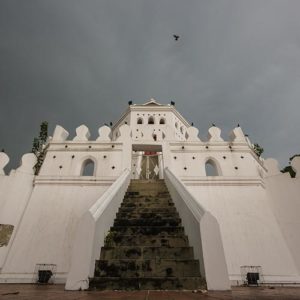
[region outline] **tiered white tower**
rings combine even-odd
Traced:
[[[68,132],[60,126],[56,126],[53,137],[47,142],[45,159],[38,175],[32,174],[36,159],[33,154],[24,154],[20,167],[5,176],[3,169],[10,159],[5,153],[0,153],[0,282],[32,282],[38,266],[55,266],[56,272],[55,283],[66,283],[66,289],[83,289],[88,287],[88,278],[93,276],[95,261],[127,188],[130,179],[165,180],[179,213],[191,244],[195,251],[195,257],[201,261],[201,272],[206,278],[209,289],[228,289],[232,285],[242,284],[245,279],[245,270],[255,270],[260,273],[260,281],[266,284],[300,284],[300,200],[300,159],[295,157],[292,163],[293,168],[298,172],[296,178],[280,173],[276,161],[272,159],[264,160],[257,156],[249,140],[240,127],[234,128],[225,142],[222,138],[220,129],[214,126],[209,128],[207,140],[201,141],[198,136],[198,129],[190,125],[172,105],[162,105],[153,99],[142,105],[132,104],[112,128],[104,126],[99,129],[99,137],[92,141],[87,127],[83,124],[76,129],[76,138],[68,140]]]

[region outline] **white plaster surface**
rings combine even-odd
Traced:
[[[266,178],[266,189],[268,197],[267,197],[269,206],[273,211],[285,239],[287,245],[294,259],[295,264],[300,274],[300,214],[300,177],[292,178],[290,177],[289,173],[280,174]],[[300,169],[297,169],[299,174]],[[297,158],[297,159],[299,163],[299,158]],[[295,166],[295,161],[293,165]]]
[[[202,205],[215,216],[219,223],[221,231],[230,280],[241,280],[241,266],[261,266],[265,280],[272,282],[299,282],[299,275],[292,256],[286,244],[279,226],[275,217],[269,206],[265,189],[260,186],[223,186],[221,183],[217,186],[213,185],[201,186],[194,185],[189,187],[190,191],[201,205]]]

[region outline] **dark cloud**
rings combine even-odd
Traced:
[[[38,134],[40,121],[49,120],[51,132],[56,124],[62,125],[73,135],[77,126],[85,122],[96,138],[98,127],[105,122],[116,120],[126,107],[128,99],[140,104],[153,97],[164,104],[174,100],[179,111],[199,128],[201,137],[205,136],[212,121],[222,128],[224,138],[238,122],[253,141],[260,143],[265,149],[265,157],[276,157],[284,166],[292,154],[300,153],[299,122],[300,68],[300,2],[267,0],[247,1],[196,1],[167,0],[137,1],[125,0],[120,1],[32,0],[23,1],[1,0],[0,6],[0,145],[11,156],[12,168],[16,166],[22,154],[30,150],[33,137]],[[175,43],[172,34],[180,34],[180,39]]]

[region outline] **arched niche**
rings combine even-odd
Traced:
[[[148,119],[148,124],[152,124],[151,125],[155,123],[154,121],[154,117],[152,116],[151,115]]]
[[[167,123],[166,122],[164,118],[161,118],[159,122],[159,124],[163,125]]]
[[[87,158],[89,159],[84,160],[82,164],[81,171],[80,175],[83,176],[94,176],[95,174],[95,163],[91,158]]]
[[[215,159],[209,158],[208,158],[205,163],[205,172],[206,176],[221,176],[221,170],[218,163],[217,163]]]
[[[137,120],[137,124],[139,125],[143,124],[143,120],[140,116]]]

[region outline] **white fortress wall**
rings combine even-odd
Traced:
[[[128,128],[121,128],[123,135],[117,142],[99,139],[95,141],[79,140],[75,137],[73,141],[61,140],[55,134],[47,146],[47,153],[39,175],[31,178],[30,186],[33,188],[29,203],[23,216],[19,228],[0,275],[0,281],[11,282],[32,282],[33,274],[36,264],[57,264],[56,282],[65,282],[70,266],[71,252],[78,223],[81,217],[112,184],[130,163],[128,156],[132,145],[121,140],[125,135],[128,139]],[[86,160],[94,161],[94,171],[93,176],[82,176],[82,169]],[[17,204],[12,202],[10,206],[16,216]],[[24,196],[25,189],[21,186],[19,193]],[[61,127],[56,131],[64,132]],[[14,180],[11,185],[16,185]]]
[[[9,160],[8,156],[4,153],[0,152],[0,157],[0,224],[2,230],[7,232],[7,241],[2,245],[0,245],[0,272],[3,267],[9,251],[19,228],[19,224],[30,198],[33,187],[33,167],[37,161],[33,154],[27,154],[23,155],[20,167],[15,170],[12,170],[9,175],[5,175],[3,168],[5,167]]]
[[[281,173],[278,168],[277,160],[271,159],[266,160],[266,164],[269,170],[266,178],[265,178],[267,194],[268,194],[268,202],[274,213],[284,236],[286,242],[292,254],[299,273],[300,273],[300,157],[296,157],[292,160],[291,165],[296,172],[296,178],[291,178],[289,173]]]
[[[241,266],[261,266],[265,282],[300,282],[299,272],[296,267],[293,258],[284,238],[275,216],[270,208],[270,196],[263,177],[268,173],[262,162],[249,147],[248,143],[241,140],[228,142],[212,140],[212,135],[207,143],[200,142],[170,143],[170,156],[165,160],[169,167],[187,187],[188,189],[204,208],[212,213],[219,223],[221,231],[229,274],[233,284],[241,283]],[[213,161],[219,176],[206,176],[205,165],[206,160]],[[300,244],[295,242],[294,252]],[[298,212],[294,214],[296,220],[296,215],[300,216]],[[280,196],[276,198],[285,199]],[[286,233],[290,232],[288,227]],[[215,133],[218,128],[214,128]]]

